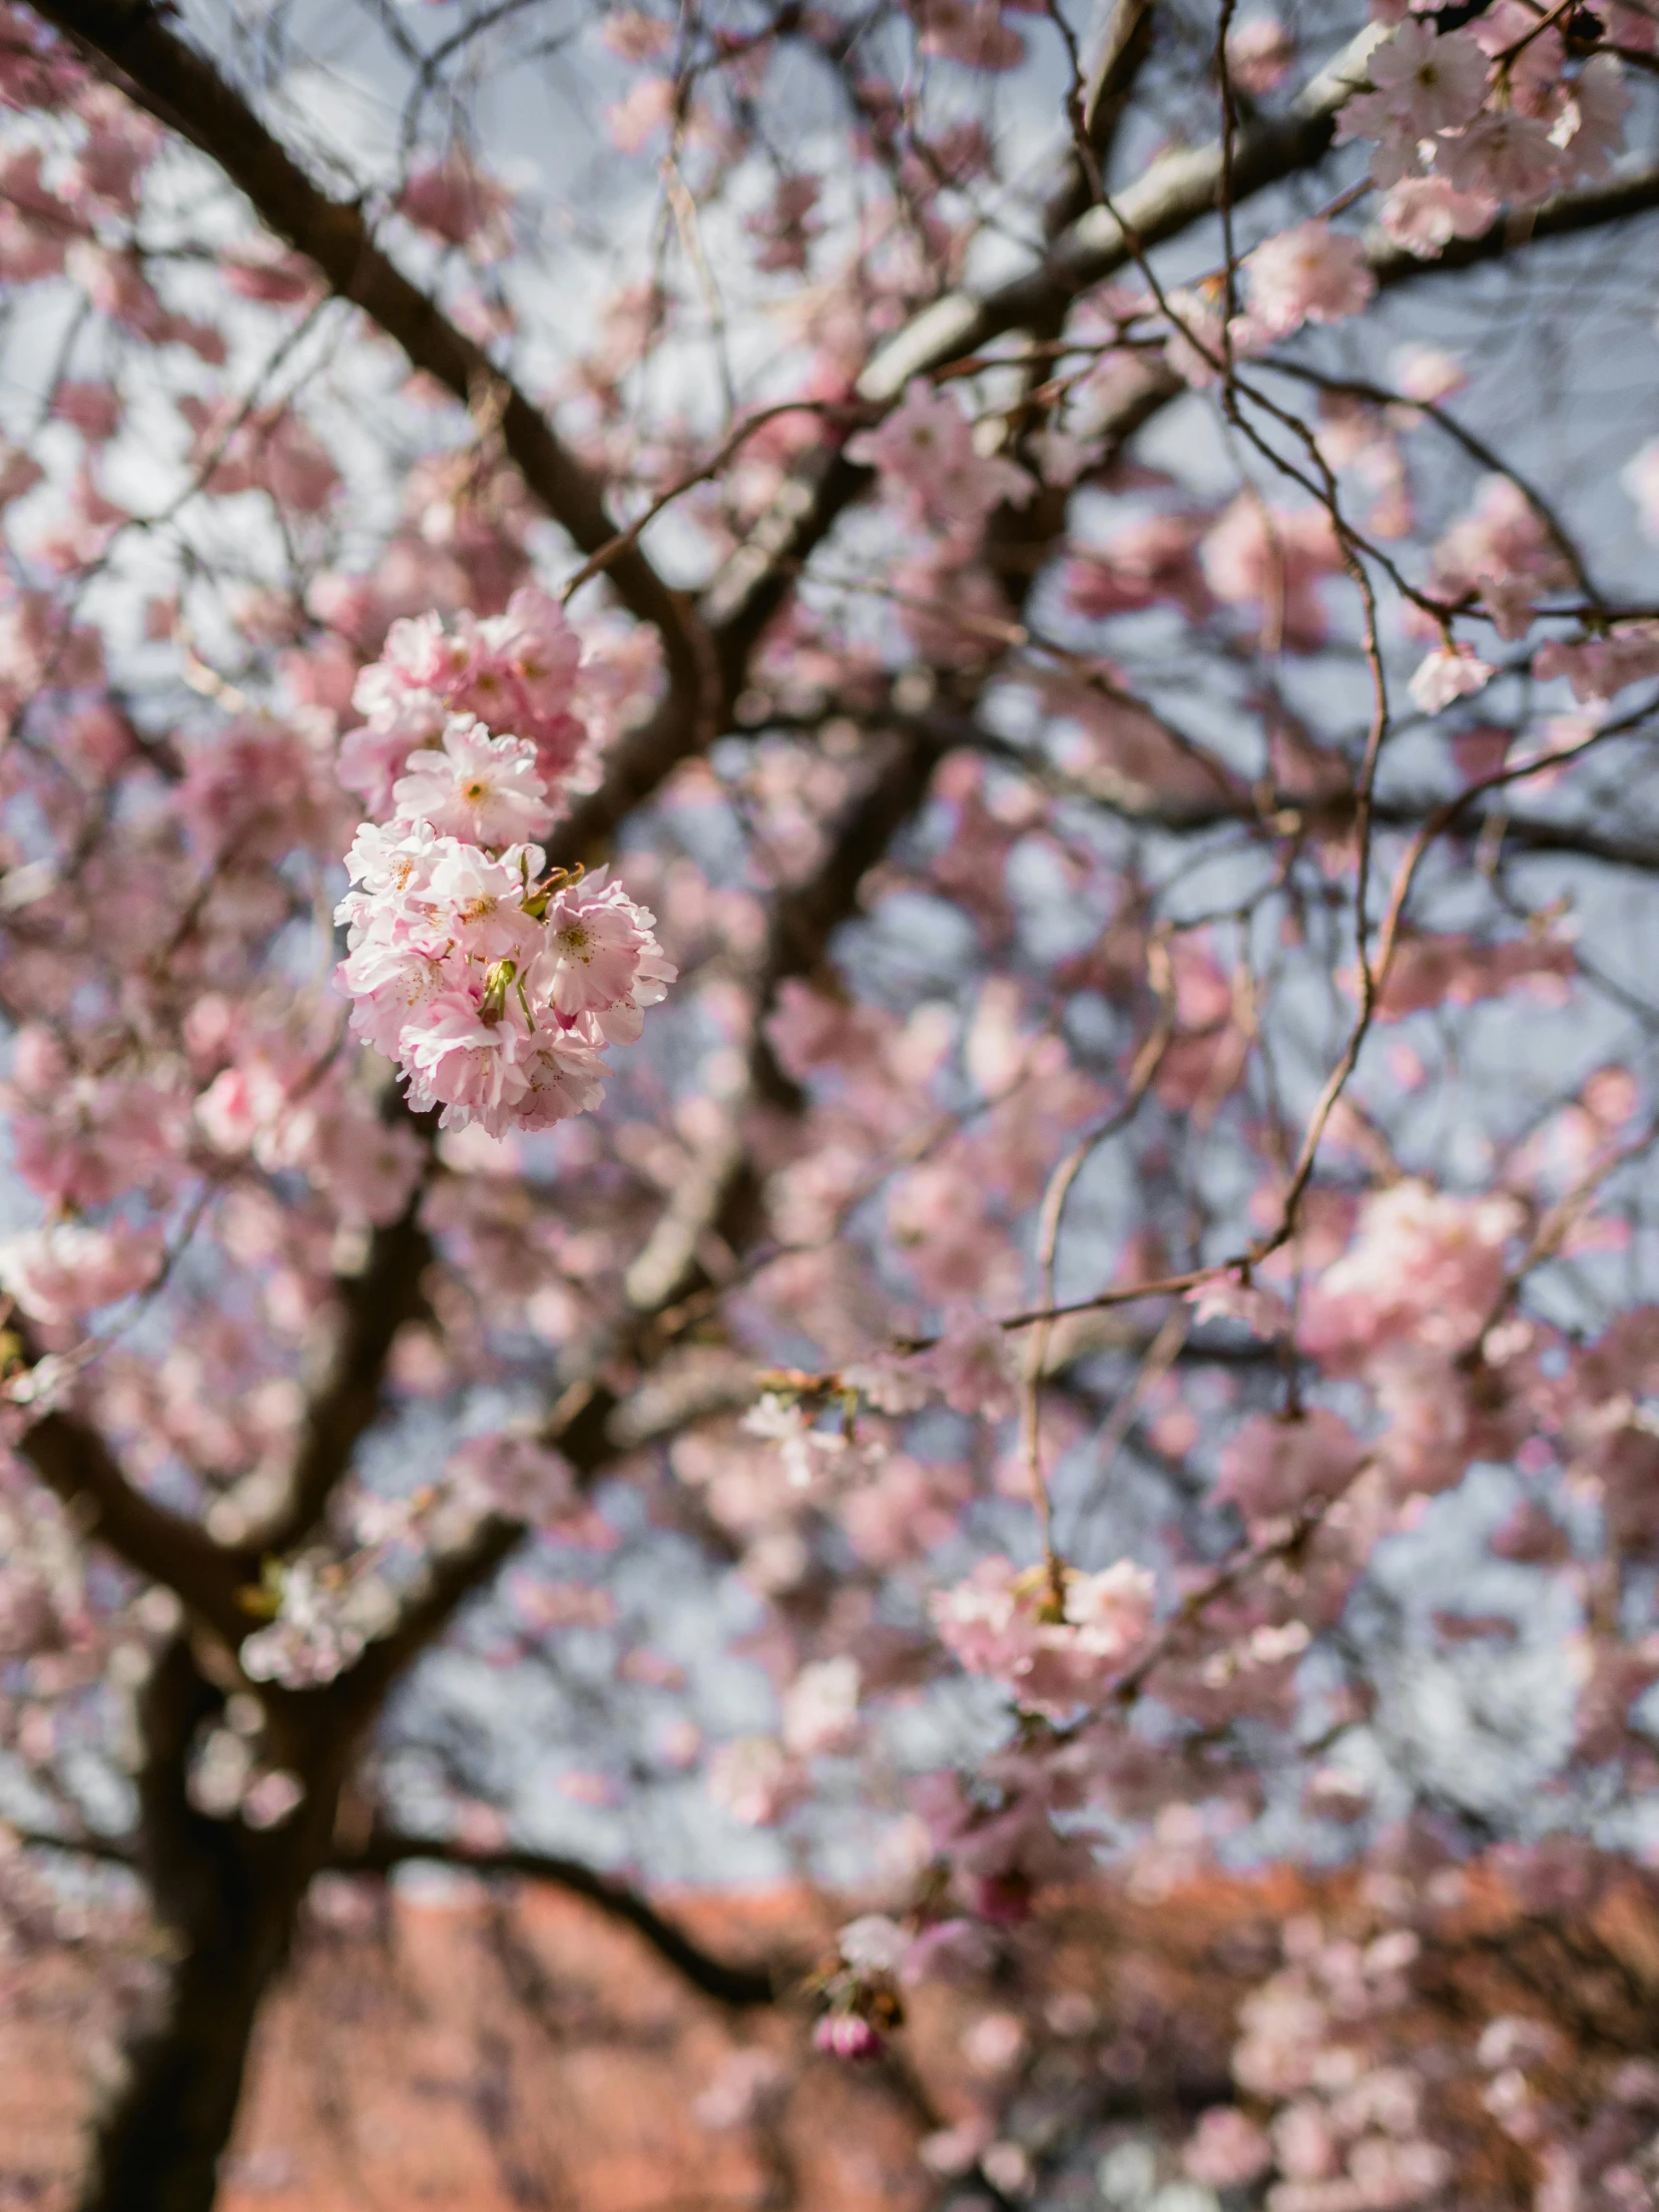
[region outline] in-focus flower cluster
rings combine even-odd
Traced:
[[[514,591],[504,614],[480,621],[464,610],[447,630],[436,613],[392,623],[380,659],[360,672],[351,699],[366,721],[342,740],[338,766],[340,783],[363,798],[367,813],[384,818],[393,808],[396,782],[413,752],[438,745],[451,716],[471,716],[494,735],[511,734],[530,745],[536,770],[555,802],[548,820],[561,811],[556,799],[583,784],[590,734],[574,703],[583,645],[555,599],[531,586]]]
[[[1122,1560],[1097,1574],[1062,1568],[1063,1605],[1056,1596],[1048,1570],[1042,1566],[1018,1573],[1006,1558],[982,1560],[965,1581],[934,1597],[932,1611],[939,1637],[966,1669],[1007,1683],[1022,1708],[1058,1718],[1080,1706],[1095,1703],[1126,1665],[1152,1623],[1155,1593],[1151,1575],[1131,1562]]]
[[[549,870],[539,844],[555,818],[549,760],[568,766],[582,747],[560,733],[574,665],[563,630],[532,626],[523,610],[453,639],[433,625],[399,624],[393,631],[394,652],[359,683],[358,699],[380,717],[385,741],[410,715],[437,723],[390,784],[391,821],[361,825],[345,861],[353,887],[335,913],[349,927],[349,949],[337,977],[353,1002],[352,1027],[405,1072],[415,1110],[439,1109],[446,1129],[477,1122],[490,1134],[546,1127],[595,1105],[601,1096],[605,1045],[637,1040],[645,1007],[660,1001],[676,973],[653,936],[653,915],[604,876]],[[472,713],[442,711],[443,695],[493,701],[498,681],[508,710],[535,718],[542,742],[498,733]],[[366,753],[346,769],[367,793],[376,789]],[[391,754],[376,755],[376,776],[386,773]]]
[[[1347,101],[1339,135],[1375,141],[1371,175],[1385,191],[1382,226],[1413,254],[1434,259],[1453,238],[1479,235],[1503,207],[1533,207],[1574,183],[1605,177],[1620,146],[1629,98],[1616,53],[1600,50],[1572,69],[1581,45],[1563,36],[1563,14],[1591,19],[1599,36],[1605,21],[1588,10],[1535,12],[1517,0],[1498,0],[1469,24],[1440,25],[1391,6],[1384,12],[1396,27],[1369,60],[1370,87]]]

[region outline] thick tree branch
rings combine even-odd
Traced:
[[[858,382],[861,397],[883,403],[896,399],[908,380],[976,352],[1013,328],[1056,329],[1074,298],[1134,261],[1136,251],[1166,243],[1215,210],[1223,153],[1219,142],[1166,156],[1114,201],[1112,212],[1095,206],[1071,224],[1032,271],[983,294],[961,288],[923,310],[875,354]],[[705,600],[706,613],[719,627],[724,652],[759,636],[781,607],[813,550],[873,481],[871,472],[846,460],[838,448],[825,450],[810,473],[794,482],[727,565]],[[1605,186],[1570,194],[1520,216],[1505,216],[1478,240],[1456,241],[1436,260],[1418,260],[1379,232],[1367,237],[1368,261],[1384,287],[1498,259],[1529,244],[1603,227],[1659,208],[1659,168],[1650,168]],[[1320,162],[1333,141],[1337,111],[1361,76],[1375,33],[1366,33],[1308,89],[1288,119],[1251,126],[1237,140],[1232,182],[1235,203]],[[1168,378],[1164,391],[1148,396],[1147,412],[1184,388]]]
[[[1166,154],[1107,207],[1091,207],[1072,224],[1031,271],[983,293],[962,287],[929,306],[875,353],[859,381],[860,396],[874,400],[895,398],[909,379],[981,348],[1010,330],[1050,321],[1077,296],[1133,263],[1138,253],[1172,239],[1216,209],[1224,175],[1224,146],[1220,140]],[[1286,117],[1249,126],[1237,136],[1232,165],[1233,198],[1240,201],[1319,163],[1333,143],[1338,110],[1365,78],[1365,64],[1382,33],[1374,26],[1350,44],[1341,57],[1309,85]]]
[[[67,1508],[83,1533],[112,1550],[135,1571],[173,1592],[193,1617],[235,1646],[253,1623],[237,1597],[247,1578],[247,1561],[217,1544],[196,1521],[154,1502],[128,1480],[101,1434],[69,1411],[53,1410],[34,1422],[16,1446]]]
[[[758,1214],[759,1189],[742,1125],[746,1110],[758,1104],[797,1112],[804,1102],[795,1084],[778,1063],[766,1032],[766,1018],[784,981],[810,975],[824,961],[832,931],[855,911],[859,883],[922,804],[934,770],[952,740],[953,720],[922,715],[887,733],[866,771],[864,785],[840,817],[821,864],[802,883],[782,887],[772,902],[766,949],[754,980],[756,1019],[745,1093],[730,1104],[730,1133],[704,1160],[663,1214],[656,1231],[629,1271],[626,1290],[640,1314],[654,1315],[684,1298],[698,1281],[698,1246],[705,1233],[749,1225]]]
[[[419,1224],[420,1187],[397,1223],[373,1232],[363,1272],[338,1282],[340,1313],[316,1372],[308,1380],[305,1413],[293,1461],[276,1508],[249,1532],[247,1543],[261,1551],[278,1553],[303,1540],[316,1527],[333,1489],[349,1468],[359,1438],[378,1415],[386,1360],[398,1330],[421,1311],[421,1278],[432,1257],[430,1241]]]
[[[1355,797],[1340,793],[1314,801],[1294,792],[1254,794],[1248,806],[1161,796],[1154,788],[1131,780],[1061,772],[1025,750],[977,730],[958,741],[1006,761],[1058,795],[1098,808],[1132,828],[1172,835],[1202,835],[1231,826],[1261,831],[1270,825],[1273,835],[1350,831],[1355,818]],[[1492,809],[1467,814],[1459,832],[1470,844],[1495,836],[1499,851],[1562,855],[1641,873],[1659,873],[1659,834],[1622,834],[1582,823]],[[1405,796],[1375,801],[1370,812],[1376,825],[1401,830],[1418,830],[1442,803],[1438,798]]]
[[[1224,151],[1220,141],[1166,154],[1114,201],[1114,211],[1092,206],[1066,228],[1031,271],[986,292],[957,288],[921,311],[874,354],[857,382],[860,398],[883,404],[895,400],[911,378],[973,353],[1014,328],[1055,328],[1076,296],[1130,264],[1138,251],[1169,241],[1215,210],[1223,176]],[[821,458],[814,481],[796,481],[731,561],[707,598],[708,613],[730,639],[758,637],[781,606],[803,562],[873,476],[835,451]],[[1232,171],[1233,196],[1241,200],[1321,161],[1334,139],[1337,111],[1364,75],[1364,63],[1381,33],[1375,27],[1356,39],[1334,65],[1311,83],[1287,117],[1250,126],[1235,142]]]
[[[654,1315],[685,1297],[698,1281],[700,1244],[709,1232],[735,1231],[758,1214],[759,1191],[742,1124],[747,1108],[760,1103],[792,1110],[802,1103],[797,1087],[776,1060],[764,1024],[782,983],[817,969],[836,926],[855,910],[858,885],[922,803],[934,769],[950,741],[947,726],[921,717],[901,733],[891,733],[868,768],[864,787],[844,812],[822,863],[804,882],[783,888],[773,901],[765,953],[754,983],[756,1018],[745,1095],[729,1103],[729,1134],[702,1158],[665,1210],[651,1238],[627,1273],[629,1300],[642,1315]]]
[[[631,1885],[563,1855],[511,1849],[484,1852],[464,1851],[445,1839],[429,1839],[377,1826],[361,1848],[338,1848],[325,1860],[326,1871],[357,1875],[384,1874],[403,1864],[422,1860],[488,1878],[509,1878],[565,1890],[639,1933],[646,1942],[696,1989],[723,2004],[745,2008],[775,2003],[801,1967],[787,1963],[772,1964],[726,1960],[708,1951]],[[62,1836],[41,1832],[18,1832],[23,1846],[137,1871],[139,1854],[132,1841],[82,1831]]]
[[[360,1849],[340,1852],[329,1863],[341,1873],[384,1873],[410,1860],[426,1860],[485,1876],[511,1877],[551,1885],[587,1900],[611,1918],[631,1928],[695,1989],[725,2005],[744,2008],[773,2004],[797,1968],[728,1961],[709,1952],[632,1886],[565,1856],[510,1849],[481,1853],[461,1851],[448,1843],[377,1827]]]
[[[337,1704],[345,1732],[356,1735],[368,1726],[394,1682],[443,1631],[470,1597],[482,1590],[527,1534],[523,1523],[487,1513],[455,1547],[437,1554],[427,1563],[423,1575],[405,1595],[395,1620],[385,1635],[370,1643],[352,1668],[330,1687],[329,1696]]]
[[[219,2162],[236,2116],[255,2016],[287,1954],[297,1907],[332,1828],[344,1744],[325,1742],[304,1777],[305,1797],[295,1817],[276,1830],[258,1831],[241,1821],[214,1819],[191,1804],[189,1773],[195,1742],[223,1713],[223,1695],[201,1672],[189,1637],[168,1640],[156,1656],[138,1704],[145,1754],[139,1774],[138,1863],[152,1896],[160,1934],[157,1982],[123,2048],[123,2064],[94,2123],[92,2152],[80,2199],[82,2212],[210,2212],[217,2192]]]
[[[1114,0],[1100,44],[1089,69],[1083,104],[1084,125],[1095,162],[1102,173],[1106,170],[1120,123],[1126,113],[1153,42],[1156,0]],[[1084,211],[1081,205],[1067,219],[1068,223]],[[1090,181],[1081,176],[1078,181],[1086,192]]]

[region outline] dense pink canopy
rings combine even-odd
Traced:
[[[1653,1223],[1659,425],[1654,399],[1659,18],[1650,0],[1286,8],[966,0],[586,10],[574,0],[296,11],[265,26],[90,0],[0,8],[0,996],[10,1157],[0,1261],[0,1809],[28,1844],[0,1873],[37,1935],[83,1856],[136,1869],[158,1940],[89,2165],[88,2204],[207,2206],[254,2028],[317,1881],[427,1857],[584,1883],[719,1994],[768,1997],[645,1903],[653,1881],[799,1869],[838,1887],[846,1925],[801,2002],[830,2059],[882,2059],[912,1990],[1033,1955],[1047,1899],[1218,1868],[1348,1865],[1351,1931],[1291,1919],[1245,2005],[1230,2079],[1174,2122],[1194,2189],[1266,2188],[1272,2212],[1403,2212],[1451,2186],[1472,2081],[1543,2212],[1649,2203],[1630,2131],[1599,2134],[1494,2017],[1455,2062],[1409,2054],[1427,1913],[1610,1895],[1654,1849],[1659,1314]],[[970,2129],[960,2166],[1005,2200],[1034,2190],[1038,2154]]]

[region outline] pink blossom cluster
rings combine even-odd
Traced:
[[[1407,2067],[1379,2063],[1370,2032],[1398,2007],[1405,1993],[1404,1973],[1417,1955],[1418,1937],[1408,1929],[1392,1928],[1366,1944],[1331,1936],[1309,1916],[1291,1923],[1286,1932],[1287,1965],[1245,2000],[1240,2017],[1242,2036],[1233,2058],[1235,2078],[1255,2097],[1276,2105],[1265,2146],[1238,2124],[1210,2116],[1191,2149],[1200,2163],[1221,2162],[1230,2148],[1262,2169],[1265,2147],[1279,2176],[1267,2195],[1274,2212],[1394,2212],[1434,2196],[1451,2176],[1445,2150],[1426,2136],[1422,2077]]]
[[[1436,716],[1462,698],[1469,697],[1484,689],[1497,672],[1493,665],[1480,658],[1469,646],[1450,639],[1430,651],[1414,671],[1408,685],[1409,696],[1420,711],[1427,716]]]
[[[995,1322],[963,1306],[948,1311],[945,1330],[938,1343],[917,1364],[917,1369],[938,1391],[951,1410],[996,1421],[1013,1411],[1016,1401],[1017,1372],[1008,1336]]]
[[[1352,1480],[1364,1461],[1364,1447],[1347,1422],[1329,1408],[1318,1408],[1294,1418],[1276,1419],[1261,1414],[1247,1421],[1222,1451],[1217,1496],[1235,1504],[1252,1524],[1294,1514],[1337,1494]]]
[[[1126,1560],[1094,1574],[1061,1567],[1063,1605],[1056,1602],[1049,1570],[1042,1566],[1019,1572],[1005,1556],[982,1559],[963,1582],[934,1595],[931,1611],[939,1638],[967,1670],[1005,1683],[1023,1708],[1055,1718],[1097,1702],[1128,1662],[1152,1625],[1155,1588],[1150,1573]]]
[[[1250,255],[1245,265],[1250,290],[1250,321],[1265,339],[1288,335],[1307,321],[1330,323],[1362,312],[1376,292],[1376,278],[1368,265],[1362,240],[1333,230],[1327,220],[1315,218],[1268,239]]]
[[[1233,2104],[1207,2110],[1187,2143],[1183,2161],[1191,2177],[1219,2190],[1263,2185],[1267,2212],[1397,2212],[1439,2202],[1460,2177],[1501,2158],[1538,2212],[1618,2212],[1652,2202],[1659,2073],[1644,2049],[1619,2035],[1583,2036],[1568,1993],[1588,1978],[1577,1958],[1557,1980],[1550,1948],[1534,1939],[1554,1916],[1593,1935],[1586,1947],[1625,1968],[1619,1913],[1641,1923],[1649,1897],[1646,1877],[1629,1886],[1629,1865],[1575,1843],[1510,1848],[1483,1867],[1449,1864],[1421,1830],[1403,1837],[1398,1871],[1374,1868],[1346,1904],[1332,1894],[1282,1921],[1282,1962],[1243,1999],[1231,2071],[1250,2113]]]
[[[602,874],[586,878],[547,868],[542,847],[527,840],[546,832],[554,817],[536,744],[513,736],[494,736],[471,715],[455,713],[443,723],[439,742],[409,754],[391,792],[393,819],[360,826],[346,862],[353,886],[335,914],[349,929],[349,951],[337,974],[352,1002],[352,1028],[404,1071],[415,1110],[441,1109],[440,1126],[459,1130],[476,1121],[489,1135],[546,1127],[598,1104],[606,1045],[637,1040],[645,1008],[660,1001],[675,974],[652,933],[654,917]]]
[[[816,176],[796,174],[781,178],[766,209],[746,219],[746,231],[757,241],[756,268],[769,274],[806,271],[811,243],[823,225],[812,220],[823,186]]]
[[[1387,1341],[1410,1338],[1453,1356],[1466,1349],[1493,1308],[1505,1281],[1505,1247],[1520,1225],[1520,1209],[1512,1198],[1496,1192],[1468,1200],[1407,1179],[1369,1197],[1361,1209],[1359,1232],[1350,1250],[1326,1270],[1309,1292],[1300,1339],[1305,1351],[1335,1366],[1375,1357]]]
[[[395,201],[397,212],[412,224],[449,245],[464,247],[479,261],[498,260],[510,250],[512,194],[497,180],[480,171],[463,153],[456,151],[438,161],[427,162],[413,169]]]
[[[515,590],[503,614],[480,620],[464,609],[448,630],[434,612],[392,622],[380,659],[358,675],[351,701],[366,721],[342,740],[338,768],[339,781],[362,798],[370,815],[383,816],[392,810],[395,786],[411,753],[438,744],[451,716],[473,716],[490,734],[515,736],[531,745],[535,770],[551,795],[580,788],[589,742],[587,728],[573,708],[583,645],[554,598],[533,586]]]
[[[326,1050],[289,1035],[262,1033],[250,1024],[231,1040],[234,1056],[206,1086],[194,1106],[197,1131],[221,1163],[246,1158],[269,1172],[296,1168],[327,1194],[342,1220],[375,1224],[395,1222],[420,1176],[424,1155],[419,1138],[407,1122],[382,1120],[370,1093],[349,1084]]]
[[[97,1076],[76,1072],[60,1038],[45,1023],[29,1022],[20,1029],[14,1042],[11,1077],[0,1093],[8,1112],[14,1161],[27,1183],[56,1207],[87,1208],[108,1205],[129,1191],[166,1192],[179,1172],[188,1123],[187,1105],[177,1084],[149,1073],[135,1077],[116,1071]]]
[[[1508,1338],[1493,1326],[1503,1310],[1510,1243],[1525,1219],[1519,1201],[1499,1190],[1468,1200],[1403,1180],[1364,1202],[1354,1243],[1309,1289],[1299,1333],[1300,1344],[1333,1378],[1355,1376],[1367,1382],[1386,1423],[1377,1453],[1397,1492],[1430,1494],[1457,1480],[1473,1456],[1504,1457],[1518,1449],[1531,1424],[1528,1402],[1532,1337],[1525,1329]]]
[[[1453,238],[1475,236],[1489,228],[1501,207],[1533,207],[1579,181],[1603,178],[1621,144],[1629,98],[1616,54],[1597,52],[1574,67],[1555,15],[1542,17],[1522,0],[1499,0],[1470,25],[1443,29],[1418,13],[1389,10],[1397,26],[1370,58],[1368,88],[1352,97],[1341,112],[1340,135],[1376,142],[1371,175],[1386,189],[1382,224],[1408,251],[1433,259]]]
[[[783,1819],[808,1793],[810,1762],[820,1757],[843,1755],[855,1750],[861,1735],[859,1704],[863,1678],[858,1662],[845,1654],[807,1663],[783,1693],[781,1735],[750,1735],[721,1746],[710,1762],[707,1779],[710,1796],[744,1826],[771,1827]]]
[[[1482,943],[1458,933],[1420,933],[1398,938],[1378,1003],[1377,1018],[1388,1023],[1415,1012],[1447,1005],[1465,1006],[1521,991],[1538,1002],[1558,1006],[1567,1003],[1576,966],[1571,946],[1557,935],[1539,931],[1496,943]],[[1352,989],[1358,978],[1351,976],[1344,979]]]
[[[1063,578],[1066,603],[1072,611],[1090,620],[1143,610],[1165,600],[1180,607],[1195,621],[1207,611],[1209,597],[1195,556],[1203,527],[1198,517],[1159,512],[1120,524],[1104,542],[1082,547],[1066,565]]]
[[[1240,495],[1223,512],[1202,542],[1203,576],[1216,597],[1231,606],[1261,605],[1269,632],[1287,645],[1305,649],[1322,641],[1330,625],[1321,586],[1342,570],[1342,549],[1329,512],[1323,505],[1268,505],[1259,497]]]
[[[76,1322],[147,1287],[155,1279],[163,1260],[163,1241],[159,1228],[138,1229],[119,1219],[102,1228],[74,1222],[63,1222],[0,1239],[0,1288],[29,1318],[50,1327]]]
[[[999,73],[1016,67],[1024,55],[1024,43],[1017,31],[1002,20],[1000,0],[908,0],[919,34],[922,54],[978,70]]]
[[[1219,279],[1173,289],[1165,296],[1172,328],[1165,349],[1170,367],[1196,390],[1219,381],[1229,354],[1236,360],[1259,352],[1308,323],[1332,323],[1362,312],[1376,293],[1376,279],[1360,237],[1335,230],[1325,218],[1313,218],[1266,239],[1244,259],[1247,305],[1225,320]]]
[[[1611,625],[1604,633],[1575,640],[1548,639],[1534,655],[1534,673],[1541,679],[1566,678],[1578,702],[1592,704],[1607,701],[1630,685],[1659,675],[1659,621],[1639,620]]]
[[[1265,2131],[1234,2106],[1217,2106],[1204,2112],[1183,2153],[1183,2165],[1189,2177],[1205,2186],[1219,2190],[1249,2187],[1273,2166],[1273,2150]]]
[[[846,445],[847,458],[878,470],[885,493],[915,522],[933,527],[954,542],[970,541],[991,511],[1004,502],[1023,504],[1036,489],[1027,471],[1002,456],[977,452],[971,423],[954,397],[919,378],[911,380],[900,403],[874,428],[858,432]]]
[[[796,1678],[784,1697],[783,1740],[788,1751],[799,1760],[844,1752],[853,1747],[859,1734],[858,1713],[861,1669],[853,1658],[843,1655],[809,1663]]]
[[[1003,1926],[1019,1924],[1031,1914],[1033,1896],[1044,1885],[1076,1875],[1087,1859],[1074,1838],[1062,1837],[1054,1825],[1054,1814],[1075,1810],[1086,1796],[1093,1747],[1076,1743],[1066,1746],[1014,1747],[981,1761],[970,1780],[948,1770],[923,1778],[911,1795],[936,1860],[951,1870],[951,1893],[977,1922]],[[948,1920],[917,1940],[906,1965],[916,1979],[984,1948],[984,1929]],[[1116,1729],[1112,1740],[1121,1746],[1130,1740]]]
[[[451,1495],[467,1512],[493,1512],[545,1530],[556,1527],[561,1541],[605,1549],[615,1540],[609,1524],[581,1497],[574,1471],[563,1455],[531,1433],[504,1430],[478,1436],[461,1445],[446,1464],[445,1477]]]
[[[746,1736],[720,1748],[711,1762],[708,1783],[711,1796],[744,1826],[758,1827],[773,1826],[801,1795],[805,1777],[775,1737]]]
[[[1439,596],[1454,603],[1466,595],[1477,597],[1501,639],[1514,640],[1526,635],[1539,597],[1572,581],[1572,570],[1537,510],[1510,477],[1493,474],[1481,483],[1472,511],[1445,532],[1434,552],[1433,585]]]

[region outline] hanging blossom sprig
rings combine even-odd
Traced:
[[[349,927],[348,952],[337,971],[355,1032],[401,1067],[415,1111],[441,1107],[440,1127],[460,1128],[477,1121],[490,1135],[549,1126],[599,1103],[607,1070],[603,1047],[639,1038],[645,1008],[660,1001],[677,973],[653,935],[654,917],[605,874],[548,867],[542,845],[564,796],[545,779],[548,749],[514,734],[494,732],[472,713],[443,715],[437,741],[410,751],[390,785],[391,820],[360,825],[345,862],[353,887],[335,913]],[[543,654],[542,689],[556,668],[574,677],[578,654]],[[358,704],[382,705],[370,670],[358,687]]]

